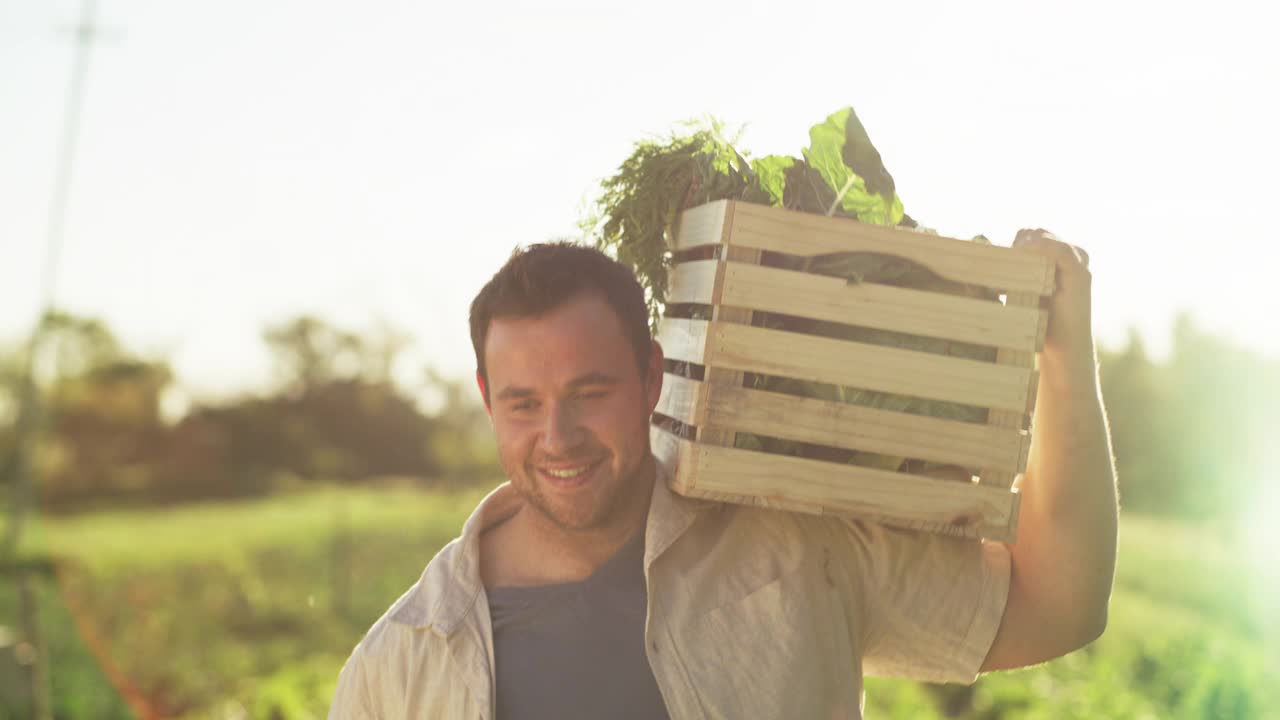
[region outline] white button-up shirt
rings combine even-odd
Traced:
[[[671,718],[861,718],[864,674],[934,681],[973,682],[1002,618],[1009,584],[1009,554],[1004,544],[944,537],[849,520],[693,500],[671,493],[659,469],[646,526],[644,565],[648,596],[645,632],[646,653]],[[440,551],[417,582],[371,628],[343,667],[329,717],[333,719],[494,718],[495,664],[489,610],[479,570],[480,536],[484,529],[513,513],[523,500],[508,483],[487,496],[465,524],[461,536]]]

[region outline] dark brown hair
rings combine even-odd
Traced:
[[[488,380],[484,352],[485,341],[490,322],[497,317],[533,317],[547,312],[585,292],[597,292],[612,309],[620,320],[625,335],[633,347],[638,368],[643,376],[648,365],[651,343],[644,292],[631,269],[592,247],[562,241],[536,244],[516,250],[503,266],[478,293],[470,306],[470,331],[479,374],[484,386],[486,405],[488,401]]]

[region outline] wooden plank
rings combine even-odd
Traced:
[[[676,264],[669,275],[669,287],[666,303],[691,303],[712,304],[717,274],[720,270],[720,263],[715,260],[701,260]]]
[[[1034,351],[1003,349],[997,352],[997,365],[1031,369],[1032,374],[1029,380],[1028,407],[1023,411],[991,409],[988,414],[988,425],[1016,430],[1022,436],[1016,465],[1009,471],[989,470],[978,475],[981,484],[1007,488],[1012,487],[1018,475],[1024,472],[1029,455],[1030,439],[1028,418],[1035,395],[1035,389],[1038,378],[1035,368]],[[1042,349],[1047,326],[1047,313],[1039,309],[1040,297],[1032,293],[1008,293],[1006,300],[1007,306],[1034,309],[1038,314],[1037,335],[1034,350]]]
[[[727,222],[732,208],[730,202],[725,199],[704,204],[684,211],[678,216],[673,233],[673,250],[680,251],[703,245],[724,243],[728,229]]]
[[[779,510],[817,514],[824,513],[820,504],[793,502],[771,498],[699,490],[695,489],[695,470],[698,464],[697,456],[701,446],[678,437],[657,427],[650,427],[651,446],[655,456],[663,467],[671,490],[687,497]]]
[[[722,447],[699,445],[691,456],[680,461],[696,464],[691,474],[682,479],[684,494],[709,498],[711,494],[756,496],[779,502],[821,506],[823,513],[844,514],[952,534],[984,537],[1011,542],[1010,526],[1019,497],[1015,491],[976,484],[932,479],[873,469]]]
[[[812,255],[843,252],[879,252],[902,256],[927,267],[942,277],[960,282],[980,285],[1006,292],[1028,292],[1043,295],[1053,294],[1054,265],[1045,258],[997,246],[927,234],[906,229],[885,227],[862,223],[846,218],[836,218],[737,201],[732,209],[734,218],[729,242],[733,245],[799,255]]]
[[[713,326],[725,323],[733,323],[745,328],[751,322],[753,313],[747,309],[727,307],[722,303],[724,280],[730,261],[746,264],[759,263],[761,251],[726,246],[720,263],[714,295],[716,301]],[[718,364],[708,348],[708,361],[704,379],[707,384],[709,396],[722,389],[737,389],[743,387],[744,373],[737,369]],[[708,427],[699,427],[698,440],[703,443],[733,448],[736,442],[736,432],[731,429]],[[728,220],[730,227],[727,232],[731,231],[734,208],[730,205]]]
[[[698,364],[705,364],[705,352],[709,323],[704,320],[699,320],[663,317],[660,323],[658,339],[666,358]]]
[[[845,279],[731,262],[727,264],[721,302],[726,305],[786,314],[970,343],[1031,351],[1036,346],[1042,316],[1038,308],[1008,307],[996,302],[869,283],[849,284]],[[672,287],[683,281],[693,285],[701,281],[678,276]]]
[[[703,422],[697,424],[711,429],[722,428],[785,439],[957,465],[967,468],[988,468],[1007,472],[1018,465],[1023,437],[1016,429],[961,422],[742,388],[717,388],[698,409],[703,411]]]
[[[670,373],[664,373],[663,384],[656,412],[690,425],[700,426],[705,424],[704,416],[706,405],[706,385],[701,382]]]
[[[699,449],[696,444],[681,438],[655,425],[650,425],[650,441],[651,451],[669,479],[669,486],[681,495],[684,488],[691,486],[691,476],[697,460],[692,456]]]
[[[650,447],[653,455],[669,480],[669,486],[677,492],[690,482],[690,478],[696,467],[696,459],[692,456],[698,447],[658,427],[650,425]]]
[[[889,393],[955,402],[974,406],[1023,411],[1027,405],[1031,370],[895,348],[891,348],[716,321],[709,329],[706,353],[717,367],[821,382]]]

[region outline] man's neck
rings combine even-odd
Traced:
[[[635,483],[635,490],[623,502],[621,512],[605,526],[580,530],[564,528],[528,503],[506,521],[486,531],[481,538],[481,570],[485,587],[545,585],[585,580],[608,561],[631,539],[645,528],[656,472],[650,466],[643,474],[647,481]]]

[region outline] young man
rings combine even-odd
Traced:
[[[1019,232],[1014,246],[1053,259],[1059,276],[1044,350],[1030,464],[1020,486],[1023,497],[1017,545],[964,540],[885,528],[878,524],[690,500],[671,494],[649,448],[649,418],[658,401],[663,375],[663,351],[650,339],[642,292],[630,270],[592,249],[564,244],[538,245],[516,253],[475,298],[470,314],[479,388],[491,418],[508,483],[491,493],[418,581],[369,631],[342,670],[330,718],[747,718],[861,717],[863,673],[971,683],[979,672],[1039,663],[1087,644],[1103,631],[1114,566],[1117,516],[1114,474],[1097,380],[1090,324],[1090,277],[1084,252],[1037,230]]]

